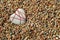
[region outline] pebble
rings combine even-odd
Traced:
[[[54,38],[56,35],[53,35]]]
[[[18,24],[24,24],[26,19],[25,12],[23,9],[17,9],[15,13],[11,15],[9,20],[13,23],[16,24],[20,25]]]
[[[55,38],[58,39],[58,37]]]

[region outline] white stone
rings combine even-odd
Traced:
[[[16,24],[24,24],[26,20],[25,11],[22,9],[17,9],[15,13],[11,15],[9,20],[13,23]]]
[[[58,39],[58,37],[55,38]]]

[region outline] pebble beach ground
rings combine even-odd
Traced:
[[[0,0],[0,40],[60,40],[60,0]],[[14,13],[17,9],[18,8],[23,8],[25,11],[27,19],[26,17],[26,23],[21,25],[11,24],[13,23],[9,22],[9,19],[10,15]]]

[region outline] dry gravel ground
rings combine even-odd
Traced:
[[[0,40],[60,40],[60,0],[0,0]],[[14,13],[17,9],[18,8],[23,8],[25,11],[27,19],[25,24],[20,25],[12,24],[10,21],[9,23],[9,19],[10,15]]]

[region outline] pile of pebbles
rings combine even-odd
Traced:
[[[0,0],[0,40],[60,40],[60,0]],[[13,14],[17,9],[18,8],[23,8],[25,11],[27,19],[25,24],[20,25],[12,24],[10,24],[12,23],[8,21],[11,14]]]

